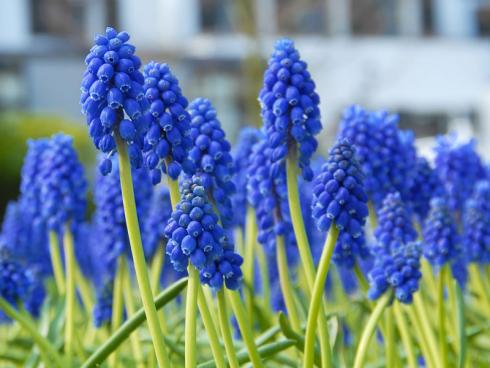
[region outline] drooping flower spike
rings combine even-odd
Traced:
[[[490,181],[485,180],[477,183],[474,190],[473,194],[467,202],[464,210],[462,219],[464,232],[462,237],[464,251],[468,253],[471,261],[485,264],[490,262]]]
[[[458,137],[454,134],[443,136],[439,136],[437,140],[437,144],[435,148],[436,155],[435,162],[435,169],[447,193],[449,202],[449,206],[451,210],[455,210],[461,213],[463,211],[465,202],[471,195],[476,182],[484,178],[486,173],[476,149],[476,143],[473,139],[465,143],[458,142]]]
[[[188,109],[191,116],[191,136],[194,146],[189,153],[189,157],[194,166],[194,172],[201,177],[202,183],[210,199],[216,207],[223,227],[227,228],[233,225],[233,216],[232,203],[230,197],[235,193],[236,189],[233,179],[234,173],[234,163],[230,152],[231,146],[227,139],[218,119],[216,111],[209,100],[202,98],[197,98],[191,102]]]
[[[209,284],[212,288],[220,289],[225,281],[227,288],[235,288],[241,279],[240,265],[242,261],[240,256],[233,251],[233,245],[229,241],[209,200],[201,177],[196,175],[183,181],[181,187],[181,200],[177,205],[170,218],[165,229],[165,234],[168,239],[166,251],[177,273],[185,271],[189,262],[199,271],[201,280],[204,284]]]
[[[148,105],[143,87],[144,78],[140,71],[141,61],[135,54],[135,47],[127,42],[131,36],[126,32],[117,32],[114,28],[108,27],[104,35],[96,35],[95,44],[91,49],[85,60],[87,67],[81,85],[81,97],[82,111],[86,116],[86,120],[89,127],[89,133],[97,149],[107,155],[111,155],[116,149],[116,137],[119,137],[128,144],[128,153],[133,167],[139,167],[142,163],[142,153],[143,135],[148,128],[150,115],[146,112]],[[107,159],[101,162],[100,169],[104,175],[111,171],[111,160]]]
[[[167,64],[161,64],[152,61],[144,67],[144,73],[145,81],[144,85],[145,95],[150,103],[151,125],[145,136],[145,163],[151,171],[152,184],[157,184],[161,179],[161,172],[167,173],[172,179],[176,180],[184,167],[185,171],[192,172],[192,167],[187,157],[193,143],[190,137],[190,117],[187,111],[188,101],[183,95],[178,81]]]
[[[315,85],[307,68],[306,62],[302,61],[293,41],[288,39],[282,39],[276,42],[274,51],[269,61],[267,69],[264,74],[264,83],[259,95],[262,116],[267,137],[270,145],[273,150],[272,162],[279,162],[284,160],[291,149],[298,151],[298,164],[304,178],[310,181],[313,177],[313,173],[310,167],[310,160],[317,147],[315,136],[319,133],[322,127],[320,120],[319,97],[315,90]]]
[[[41,215],[50,230],[60,231],[66,222],[70,222],[73,227],[84,220],[87,203],[87,182],[85,176],[84,169],[78,158],[77,154],[73,146],[73,141],[71,137],[61,134],[57,134],[50,139],[46,148],[42,154],[42,161],[39,170],[37,185],[38,185],[41,205]]]
[[[330,150],[327,162],[322,165],[320,173],[314,178],[313,186],[312,215],[319,230],[325,232],[329,230],[330,226],[335,226],[339,231],[339,237],[332,258],[337,264],[352,267],[355,262],[355,256],[366,257],[369,253],[365,244],[363,226],[368,215],[367,200],[363,185],[363,175],[358,162],[355,157],[355,150],[347,140],[339,140]]]
[[[356,150],[356,154],[365,177],[364,181],[367,195],[376,207],[380,207],[385,196],[389,193],[396,191],[400,192],[403,198],[407,197],[415,164],[415,157],[413,145],[413,137],[405,132],[400,131],[398,127],[398,116],[389,114],[383,111],[377,112],[370,112],[357,105],[353,105],[344,110],[343,117],[340,125],[339,138],[349,140]]]

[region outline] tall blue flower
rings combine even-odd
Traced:
[[[190,137],[190,117],[187,111],[188,101],[183,95],[178,80],[173,74],[168,64],[160,64],[152,61],[144,67],[144,73],[145,81],[144,85],[145,95],[150,103],[151,125],[145,136],[145,161],[150,170],[153,183],[157,184],[161,179],[161,172],[167,173],[172,179],[177,179],[183,168],[187,171],[192,171],[192,166],[188,160],[188,152],[192,147],[193,143]]]
[[[233,159],[230,153],[231,145],[227,140],[225,134],[217,117],[216,111],[209,100],[202,98],[197,98],[191,102],[188,109],[191,117],[191,131],[190,135],[194,145],[189,153],[189,157],[194,166],[195,173],[201,177],[202,183],[209,197],[217,208],[223,227],[227,228],[233,225],[233,214],[231,196],[235,193],[236,189],[233,179],[234,173],[234,164]]]
[[[70,222],[73,226],[83,221],[85,214],[87,203],[87,182],[85,176],[83,167],[79,160],[76,152],[73,147],[73,141],[71,137],[61,134],[57,134],[50,139],[46,148],[42,154],[42,162],[39,169],[38,179],[39,191],[41,206],[41,214],[50,229],[60,231],[65,223]]]
[[[387,195],[383,201],[383,205],[378,212],[378,226],[374,232],[376,240],[372,246],[373,253],[386,252],[393,252],[398,248],[417,239],[417,233],[414,228],[411,219],[410,213],[402,199],[400,193],[396,192]]]
[[[217,289],[221,288],[224,282],[228,288],[234,289],[238,286],[241,279],[241,272],[240,267],[242,260],[240,256],[234,252],[233,245],[227,237],[209,200],[201,177],[196,175],[189,179],[185,179],[181,186],[181,200],[177,205],[170,218],[165,229],[165,234],[168,239],[166,250],[174,267],[177,272],[184,272],[189,262],[199,271],[201,282]]]
[[[480,158],[475,148],[475,141],[471,140],[465,143],[459,143],[456,134],[438,137],[435,149],[436,153],[435,164],[435,168],[440,179],[444,186],[448,196],[450,210],[463,211],[466,199],[470,197],[477,181],[485,177],[485,171]]]
[[[421,222],[423,222],[428,214],[430,207],[430,200],[434,197],[444,195],[444,187],[437,174],[426,159],[422,157],[418,157],[415,166],[413,179],[409,191],[408,200],[414,213]]]
[[[20,264],[7,258],[0,259],[0,297],[1,297],[14,306],[17,306],[17,303],[23,303],[30,289],[30,281],[26,269]]]
[[[233,156],[235,173],[235,183],[237,188],[246,188],[247,182],[247,172],[252,151],[253,145],[262,138],[262,134],[258,129],[251,127],[246,127],[241,129],[238,140],[233,152]],[[245,226],[245,222],[247,203],[247,195],[246,190],[239,190],[232,196],[232,206],[234,210],[235,224],[242,227]]]
[[[261,113],[269,144],[273,150],[272,161],[277,162],[283,161],[291,150],[298,150],[299,156],[298,163],[304,178],[309,181],[313,178],[313,173],[310,167],[310,160],[318,145],[315,137],[323,127],[320,121],[319,96],[315,90],[316,86],[308,71],[306,62],[302,61],[293,41],[288,39],[281,39],[276,42],[274,51],[269,61],[267,69],[264,74],[263,86],[259,94],[259,99],[261,106]]]
[[[340,140],[331,148],[327,162],[323,164],[320,172],[313,181],[312,215],[319,230],[324,232],[329,230],[331,224],[339,230],[339,237],[332,258],[336,263],[351,267],[355,264],[355,256],[367,256],[369,252],[365,245],[363,229],[368,212],[367,203],[367,196],[364,191],[363,182],[363,175],[358,162],[355,157],[355,151],[347,140]]]
[[[150,116],[143,86],[144,78],[140,71],[141,61],[134,53],[136,48],[127,42],[131,36],[126,32],[117,32],[114,28],[108,27],[104,35],[96,35],[95,44],[91,49],[85,60],[87,66],[81,85],[81,97],[82,111],[86,116],[89,131],[96,148],[107,155],[112,154],[116,149],[116,137],[119,137],[128,144],[128,153],[133,167],[139,167],[142,163],[142,155],[143,135],[149,127]],[[105,175],[111,171],[111,161],[108,159],[101,162],[100,169]]]
[[[462,218],[464,231],[462,237],[464,251],[468,254],[471,261],[481,263],[490,263],[490,181],[485,180],[477,183],[474,191],[472,195],[466,203]]]
[[[461,250],[460,239],[450,206],[448,199],[444,197],[436,197],[431,200],[430,207],[430,211],[423,228],[424,244],[423,253],[432,266],[440,268],[446,264],[453,261],[461,255]]]
[[[385,196],[389,193],[396,191],[400,192],[403,198],[407,197],[415,162],[415,150],[413,146],[413,136],[407,132],[400,131],[398,127],[398,116],[389,114],[383,111],[377,112],[369,112],[356,104],[347,108],[344,112],[340,127],[339,138],[347,138],[356,149],[356,154],[365,177],[365,186],[368,196],[376,206],[380,206]]]

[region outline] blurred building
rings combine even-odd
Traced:
[[[373,109],[386,109],[400,113],[402,126],[414,129],[419,137],[428,137],[455,128],[466,134],[475,133],[490,143],[490,47],[488,43],[490,32],[490,0],[261,0],[0,0],[0,108],[22,108],[38,112],[59,114],[81,121],[78,102],[80,82],[84,67],[83,57],[95,33],[103,31],[106,23],[128,31],[142,58],[168,61],[180,79],[186,94],[190,99],[201,95],[211,98],[228,133],[233,137],[239,125],[258,122],[258,105],[255,100],[265,62],[277,37],[286,35],[294,39],[304,59],[308,61],[322,100],[323,120],[327,129],[326,140],[334,134],[336,124],[343,108],[352,103],[359,103]],[[490,144],[480,146],[490,156]]]

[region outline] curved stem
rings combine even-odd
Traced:
[[[439,348],[440,360],[443,368],[448,366],[448,352],[446,334],[446,330],[445,321],[446,317],[445,313],[444,296],[444,283],[445,275],[447,268],[445,264],[441,269],[439,273],[438,279],[437,298],[437,312],[438,320],[439,342]]]
[[[338,229],[334,225],[331,226],[327,236],[318,267],[317,275],[314,284],[308,313],[305,344],[304,359],[303,367],[309,367],[313,366],[314,358],[314,350],[316,326],[323,298],[325,284],[332,256],[339,233]],[[330,356],[329,360],[331,360],[331,352],[330,349],[326,352],[326,356]]]
[[[378,301],[366,325],[362,334],[356,354],[354,362],[354,368],[360,368],[364,367],[364,362],[369,344],[371,338],[375,331],[378,322],[382,314],[385,309],[389,304],[392,297],[392,293],[385,293]]]
[[[147,317],[149,329],[158,362],[161,367],[170,367],[170,361],[166,351],[162,332],[161,331],[154,303],[143,250],[141,237],[136,208],[131,170],[126,144],[118,137],[116,138],[119,160],[120,178],[123,201],[124,210],[136,276],[142,301]]]
[[[432,355],[434,364],[438,367],[441,367],[441,362],[439,358],[436,339],[430,321],[429,317],[422,298],[420,292],[416,292],[414,295],[414,302],[416,309],[417,316],[420,320],[421,327]]]
[[[115,350],[146,320],[146,316],[144,308],[140,308],[135,314],[129,317],[117,331],[116,331],[107,339],[103,343],[87,360],[82,366],[82,368],[89,368],[98,366]],[[182,278],[164,290],[155,298],[154,303],[156,309],[160,309],[165,305],[178,296],[178,294],[187,286],[187,278]]]
[[[113,283],[113,300],[112,304],[111,327],[111,331],[113,332],[117,330],[121,324],[122,320],[123,312],[123,286],[122,282],[126,263],[124,260],[125,255],[120,255],[117,261],[116,272],[115,277]],[[110,367],[117,367],[117,350],[115,350],[110,358]]]
[[[160,284],[160,279],[162,272],[163,264],[164,266],[165,253],[163,245],[160,241],[150,266],[151,283],[152,287],[153,294],[157,294],[159,292]]]
[[[216,367],[221,368],[225,368],[226,364],[224,358],[224,353],[219,341],[218,333],[217,331],[203,293],[202,286],[198,283],[198,305],[203,322],[208,335],[211,348]]]
[[[247,208],[246,220],[245,239],[246,244],[244,251],[244,262],[243,266],[244,272],[244,281],[247,286],[244,290],[245,297],[245,301],[247,308],[249,321],[253,326],[254,320],[254,310],[253,306],[254,288],[254,262],[255,258],[254,245],[257,241],[257,226],[255,218],[255,211],[250,205]]]
[[[5,314],[13,320],[19,323],[19,325],[27,331],[38,346],[52,361],[45,361],[47,366],[51,366],[51,363],[53,362],[55,366],[59,368],[63,368],[65,366],[57,351],[46,338],[39,334],[35,326],[24,316],[19,312],[4,299],[0,296],[0,310],[3,310]]]
[[[369,287],[369,285],[360,267],[358,262],[356,262],[354,266],[354,271],[356,276],[359,283],[360,289],[361,287],[362,292],[366,293],[368,291]]]
[[[94,304],[94,300],[92,292],[92,288],[87,280],[84,276],[75,259],[75,278],[76,284],[80,293],[81,298],[87,314],[91,315],[93,308]]]
[[[412,324],[415,328],[415,333],[416,331],[418,341],[418,345],[426,361],[427,366],[430,368],[437,368],[436,360],[436,356],[434,356],[434,353],[430,347],[429,340],[426,334],[416,310],[413,305],[409,305],[411,306],[407,306],[406,310],[410,318]]]
[[[411,338],[408,326],[404,315],[400,305],[398,301],[393,302],[393,309],[394,315],[397,325],[405,350],[407,358],[408,367],[413,368],[418,368],[417,360]]]
[[[276,254],[277,264],[279,275],[280,286],[288,314],[289,319],[292,326],[294,330],[299,331],[301,327],[296,305],[295,300],[293,293],[293,287],[289,275],[290,274],[288,264],[283,236],[276,236]]]
[[[69,224],[65,224],[64,230],[63,243],[65,257],[66,277],[66,291],[65,308],[66,312],[65,327],[65,333],[64,350],[68,360],[68,365],[70,365],[74,347],[74,335],[75,313],[75,302],[76,298],[75,283],[75,259],[73,238]]]
[[[236,352],[233,342],[227,309],[225,296],[223,288],[217,292],[219,319],[220,325],[224,342],[226,352],[230,366],[230,368],[239,368],[239,364],[237,359]]]
[[[252,363],[255,368],[262,368],[263,365],[254,340],[252,331],[250,323],[247,319],[246,314],[239,292],[226,289],[226,291],[231,301],[233,311],[238,323],[242,337],[247,347],[250,358]]]
[[[288,194],[288,199],[292,223],[298,246],[303,271],[306,277],[307,285],[310,290],[314,288],[315,268],[310,248],[303,221],[299,197],[297,177],[298,177],[298,170],[296,162],[296,152],[291,149],[286,161],[287,186]],[[332,363],[329,359],[328,351],[331,351],[329,339],[327,320],[324,313],[319,313],[318,326],[322,356],[322,365],[325,367],[331,367]]]
[[[49,241],[50,255],[56,286],[59,294],[64,296],[65,292],[65,286],[63,266],[62,259],[60,253],[60,248],[59,244],[58,235],[53,231],[49,231]]]
[[[129,271],[126,265],[123,268],[122,282],[124,299],[125,305],[127,309],[128,314],[132,316],[135,312],[135,306],[132,293],[132,289],[131,276]],[[130,335],[130,340],[135,360],[136,360],[136,366],[140,368],[144,368],[145,366],[144,357],[142,348],[139,337],[137,333]],[[126,260],[122,259],[122,263],[126,264]]]
[[[185,315],[185,368],[195,368],[197,360],[196,355],[196,339],[197,317],[197,305],[199,277],[197,269],[193,266],[190,263],[188,267],[189,279],[187,293]]]
[[[385,312],[385,345],[386,361],[387,367],[396,367],[396,353],[395,334],[394,317],[392,308],[388,308]]]

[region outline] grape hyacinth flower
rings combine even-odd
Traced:
[[[464,232],[462,236],[463,247],[468,254],[472,262],[483,263],[490,263],[490,181],[485,180],[477,183],[473,193],[466,203],[462,219]]]
[[[152,61],[144,67],[144,75],[145,79],[144,86],[145,95],[150,104],[149,110],[151,114],[151,124],[144,138],[145,143],[144,152],[146,165],[149,169],[153,184],[161,182],[161,172],[167,173],[171,179],[176,180],[183,169],[188,172],[192,173],[192,166],[188,159],[188,153],[193,144],[190,134],[190,117],[187,111],[188,101],[183,95],[178,81],[167,64],[161,64]]]
[[[410,213],[402,199],[400,193],[396,192],[387,195],[383,201],[383,205],[378,212],[378,226],[373,233],[376,239],[371,248],[374,254],[392,253],[403,245],[417,240],[417,233],[412,225]]]
[[[128,151],[132,166],[139,167],[142,163],[142,155],[143,135],[148,128],[149,123],[148,102],[145,98],[145,92],[143,88],[144,78],[140,71],[141,61],[135,54],[135,47],[127,42],[131,36],[126,32],[117,32],[114,28],[108,27],[104,35],[96,35],[95,44],[91,49],[85,60],[87,66],[81,85],[81,97],[80,101],[89,129],[89,133],[97,149],[109,156],[116,150],[116,141],[118,137],[128,144]],[[100,169],[103,174],[111,172],[111,160],[107,159],[101,162]]]
[[[93,322],[95,327],[99,328],[105,324],[110,323],[112,315],[113,297],[113,282],[109,281],[102,285],[104,286],[98,288],[96,292],[96,303],[92,312],[93,316]]]
[[[413,146],[413,137],[398,129],[398,115],[389,115],[386,111],[370,112],[357,105],[349,106],[344,112],[340,127],[339,138],[349,140],[356,150],[356,155],[360,163],[365,179],[365,188],[369,198],[377,208],[381,205],[384,198],[388,193],[396,191],[400,192],[403,199],[407,197],[415,162],[415,150]]]
[[[437,174],[426,159],[422,157],[418,157],[415,165],[413,179],[409,189],[408,200],[413,211],[419,221],[423,223],[429,212],[430,208],[430,200],[434,197],[440,196],[444,194],[444,187]]]
[[[233,216],[232,203],[230,197],[235,193],[236,189],[233,179],[234,173],[234,164],[233,159],[230,153],[231,146],[227,139],[218,119],[216,111],[209,100],[202,98],[197,98],[190,103],[188,110],[191,117],[191,130],[190,135],[194,145],[189,154],[189,159],[194,164],[195,173],[201,177],[202,183],[210,199],[216,207],[223,227],[228,228],[233,225]]]
[[[56,231],[61,231],[63,225],[69,221],[73,227],[84,220],[87,201],[87,182],[84,174],[84,170],[73,147],[73,141],[71,137],[61,134],[57,134],[50,139],[47,146],[42,155],[42,162],[39,168],[37,185],[39,186],[39,192],[41,203],[41,214],[46,222],[49,229]]]
[[[0,260],[0,297],[2,298],[16,308],[19,302],[24,302],[30,289],[30,279],[26,271],[25,267],[14,261],[3,257]]]
[[[310,160],[318,145],[315,137],[323,127],[320,121],[319,97],[315,90],[316,86],[307,69],[307,63],[300,59],[300,54],[296,49],[293,41],[288,39],[281,39],[276,42],[274,51],[268,63],[268,67],[264,74],[264,83],[259,95],[259,99],[261,106],[261,112],[266,134],[270,145],[273,150],[272,163],[282,162],[291,150],[298,150],[299,155],[297,164],[301,170],[304,179],[309,181],[314,177],[310,164]]]
[[[448,196],[449,204],[449,208],[460,213],[463,211],[465,202],[471,195],[476,182],[484,178],[486,173],[475,147],[476,143],[473,139],[465,143],[460,143],[455,134],[444,136],[439,136],[437,140],[437,144],[435,148],[436,155],[435,162],[435,168]]]

